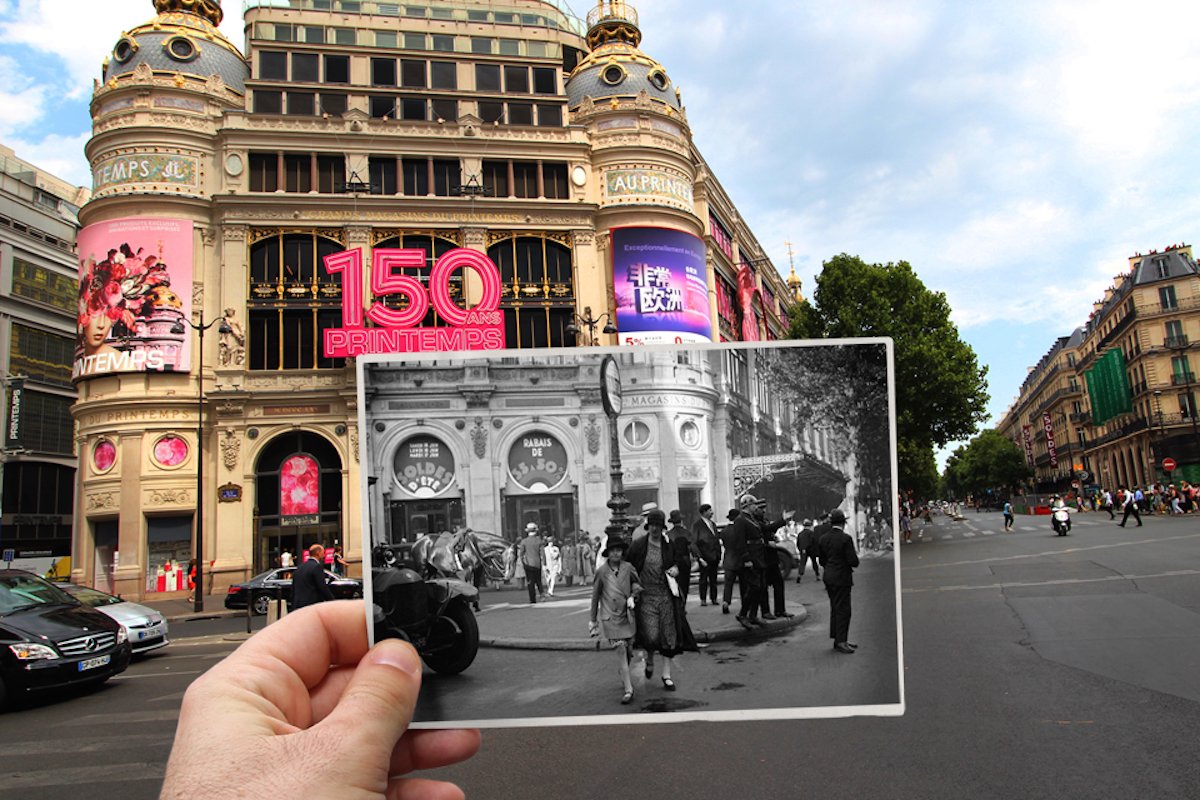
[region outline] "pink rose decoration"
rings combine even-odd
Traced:
[[[185,440],[175,436],[165,436],[154,445],[154,457],[162,465],[172,467],[179,465],[186,459],[188,452],[188,446]]]
[[[313,514],[319,513],[319,478],[317,464],[311,457],[303,455],[295,455],[285,461],[281,470],[281,513],[285,516]]]
[[[93,458],[95,468],[99,472],[104,472],[110,469],[115,462],[116,454],[115,445],[111,442],[106,440],[98,443],[95,448]]]

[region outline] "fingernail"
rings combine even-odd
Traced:
[[[420,658],[412,647],[395,641],[383,641],[374,647],[367,657],[374,663],[391,667],[410,675],[419,675],[422,670]]]

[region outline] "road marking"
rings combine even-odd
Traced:
[[[1160,543],[1200,538],[1199,533],[1152,539],[1143,539],[1107,544],[1094,545],[1087,547],[1075,547],[1059,550],[1000,557],[933,564],[908,565],[904,567],[905,571],[920,569],[930,569],[1023,560],[1032,559],[1040,559],[1072,553],[1077,553],[1126,547],[1143,547],[1148,544]]]
[[[0,775],[0,790],[10,790],[56,786],[85,786],[103,782],[162,781],[165,763],[130,762],[83,767],[61,767],[49,770],[24,771],[15,775]]]
[[[984,590],[1061,585],[1084,584],[1119,581],[1132,581],[1156,578],[1187,576],[1200,576],[1200,570],[1179,570],[1152,574],[1107,576],[1098,578],[1078,579],[1061,579],[1031,582],[1004,582],[981,585],[961,585],[926,588],[904,588],[901,593],[919,593]]]
[[[118,749],[135,749],[161,747],[164,751],[170,748],[170,742],[159,733],[149,734],[137,734],[123,733],[117,741],[108,738],[96,739],[81,738],[75,739],[56,739],[49,741],[32,740],[14,743],[6,742],[4,746],[4,754],[9,757],[24,756],[54,755],[99,752],[112,752]]]
[[[976,533],[975,533],[971,531],[964,531],[962,534],[963,536],[968,538],[972,538],[976,536]]]
[[[983,535],[988,536],[994,535],[998,532],[989,530],[987,531],[983,531]]]
[[[57,723],[57,726],[71,726],[89,723],[118,724],[177,721],[179,714],[179,708],[167,710],[155,711],[118,712],[111,713],[86,715]]]
[[[948,534],[940,537],[942,540],[946,540],[953,539],[953,535]]]
[[[193,671],[163,672],[159,673],[136,674],[132,675],[126,674],[116,676],[110,679],[112,681],[121,681],[133,679],[163,677],[171,677],[179,675],[189,675],[202,674],[203,670],[195,670]]]

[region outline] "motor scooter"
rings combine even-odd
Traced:
[[[1062,536],[1068,535],[1071,528],[1070,507],[1064,506],[1055,507],[1052,511],[1052,526],[1057,535]]]
[[[404,552],[381,544],[372,551],[372,598],[375,641],[385,638],[400,638],[412,644],[427,665],[440,675],[456,675],[468,668],[478,654],[479,630],[473,607],[478,601],[478,588],[456,578],[440,577],[425,578],[397,555]]]

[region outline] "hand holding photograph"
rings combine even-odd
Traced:
[[[833,340],[364,356],[358,360],[360,430],[364,431],[365,584],[369,625],[375,638],[400,637],[415,645],[427,668],[415,718],[419,727],[496,727],[896,715],[904,713],[899,571],[895,541],[897,485],[892,347],[890,339]]]

